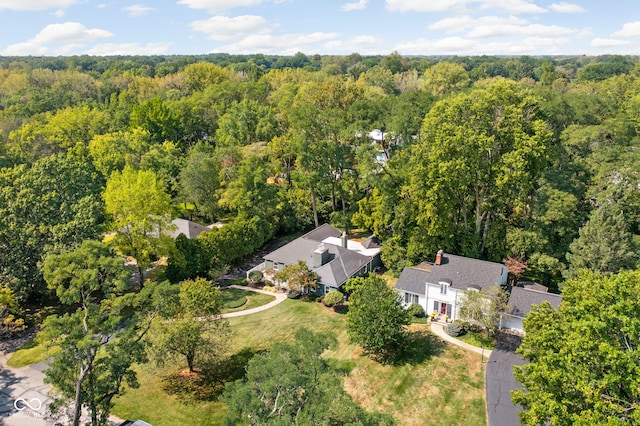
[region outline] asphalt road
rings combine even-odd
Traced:
[[[507,336],[508,342],[503,342],[499,341],[489,358],[486,368],[486,376],[485,385],[487,406],[488,422],[488,426],[516,426],[520,424],[518,414],[520,407],[513,404],[511,400],[510,390],[520,387],[520,385],[513,376],[513,365],[522,365],[526,363],[520,355],[513,352],[518,345],[520,340]]]

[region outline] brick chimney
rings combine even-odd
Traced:
[[[443,260],[444,254],[443,250],[439,250],[436,255],[435,264],[436,265],[441,265]]]

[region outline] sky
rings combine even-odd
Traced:
[[[310,55],[348,55],[356,52],[362,55],[387,55],[395,51],[403,55],[582,55],[621,54],[640,55],[640,0],[400,0],[77,0],[0,0],[0,56],[139,55],[196,55],[209,53],[291,55],[300,52]]]

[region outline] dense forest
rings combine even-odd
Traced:
[[[363,228],[373,232],[383,240],[383,262],[393,273],[410,264],[432,259],[437,250],[499,261],[506,260],[525,277],[556,286],[581,267],[605,273],[636,266],[635,238],[640,232],[640,138],[640,68],[635,57],[404,57],[395,52],[383,57],[296,55],[291,57],[210,55],[202,56],[0,58],[0,275],[3,289],[22,304],[52,297],[43,278],[44,258],[78,248],[84,240],[99,239],[113,230],[119,251],[136,259],[141,269],[168,254],[167,276],[174,281],[211,274],[248,255],[278,233],[301,231],[326,221],[345,229]],[[228,224],[195,240],[158,238],[158,230],[176,216],[207,224],[222,220]]]
[[[79,425],[83,406],[94,424],[105,424],[119,394],[139,387],[137,366],[150,362],[187,364],[187,381],[178,371],[162,377],[163,386],[218,405],[214,417],[231,423],[259,412],[268,419],[276,410],[291,418],[341,424],[394,424],[389,412],[367,412],[344,389],[341,364],[320,356],[336,343],[335,328],[346,321],[314,304],[287,305],[301,317],[278,318],[259,332],[313,321],[330,334],[299,329],[289,341],[271,341],[267,353],[255,340],[251,349],[229,343],[231,329],[222,317],[223,291],[210,282],[253,254],[275,236],[290,237],[327,221],[341,229],[375,233],[382,242],[382,261],[392,275],[406,266],[433,259],[437,250],[506,263],[513,278],[539,281],[573,301],[555,312],[544,303],[527,321],[523,353],[537,370],[517,374],[531,393],[546,372],[557,378],[557,355],[570,348],[577,355],[568,357],[556,390],[564,396],[573,379],[613,384],[611,393],[590,390],[570,401],[626,401],[625,389],[638,390],[636,382],[619,386],[615,380],[637,377],[618,368],[617,350],[625,344],[636,361],[628,340],[617,340],[621,322],[633,311],[635,272],[640,231],[640,66],[636,57],[404,57],[395,52],[381,57],[296,55],[290,57],[212,55],[200,56],[0,58],[0,338],[36,323],[42,360],[50,358],[45,379],[59,391],[51,407],[54,412],[74,407],[68,418]],[[397,314],[400,337],[409,318],[385,280],[370,275],[354,293],[346,322],[357,325],[358,309],[373,307]],[[223,222],[197,238],[171,237],[171,219],[182,217],[205,225]],[[613,344],[598,363],[614,373],[605,381],[583,359],[599,359],[581,352],[612,337]],[[534,393],[515,395],[532,417],[554,405]],[[605,313],[612,326],[605,328],[593,312]],[[421,351],[430,357],[435,354],[429,337]],[[613,409],[624,418],[635,403]],[[284,403],[280,385],[292,382]],[[354,341],[371,352],[371,342]],[[474,392],[460,381],[460,393]],[[456,411],[468,413],[473,400]]]

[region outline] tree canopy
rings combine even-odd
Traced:
[[[524,322],[525,335],[518,351],[529,363],[515,369],[515,376],[524,386],[512,392],[514,403],[522,405],[521,418],[524,424],[541,425],[607,424],[612,425],[632,424],[640,422],[640,413],[637,409],[640,402],[640,377],[637,373],[640,366],[639,346],[640,342],[640,309],[638,297],[640,293],[640,271],[628,271],[606,276],[583,270],[577,278],[567,281],[563,289],[563,300],[557,312],[546,301],[528,314]]]
[[[404,327],[409,324],[409,317],[406,311],[402,306],[397,293],[392,289],[388,287],[385,279],[372,275],[364,279],[365,283],[354,290],[349,299],[349,310],[347,314],[347,330],[352,342],[361,345],[365,351],[372,354],[385,362],[395,361],[402,353],[405,344],[406,334]]]

